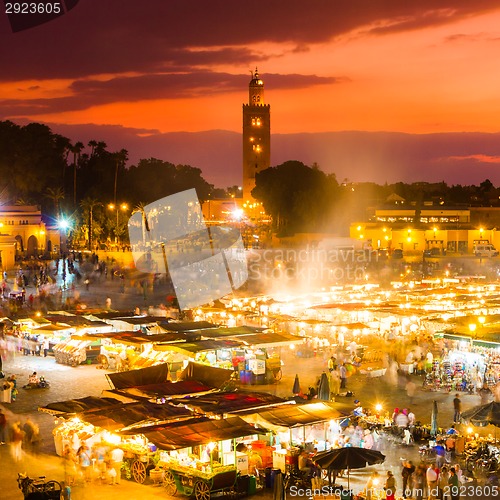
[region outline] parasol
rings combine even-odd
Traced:
[[[496,426],[500,426],[500,402],[492,401],[492,402],[474,407],[466,411],[461,414],[461,419],[474,425],[477,426],[483,427],[491,424]]]
[[[325,372],[323,372],[321,376],[318,388],[318,399],[321,400],[326,401],[330,401],[330,390],[328,378]]]
[[[296,374],[294,382],[292,391],[294,395],[297,395],[301,393],[301,389],[299,379],[298,374]]]
[[[436,437],[438,430],[437,420],[438,410],[437,401],[435,400],[434,399],[433,404],[431,416],[431,429],[430,433],[432,437]]]
[[[349,469],[361,469],[368,465],[379,464],[385,462],[385,455],[375,450],[356,447],[345,447],[326,451],[318,453],[313,459],[317,465],[324,469],[343,470],[347,470],[348,485],[348,489],[350,489]]]

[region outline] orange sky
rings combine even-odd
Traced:
[[[229,0],[178,2],[171,0],[149,0],[149,10],[140,9],[134,0],[85,0],[59,19],[25,31],[10,33],[7,18],[0,18],[0,43],[9,50],[0,51],[0,118],[17,122],[38,121],[48,123],[55,131],[77,129],[81,137],[95,137],[106,140],[113,148],[132,147],[116,134],[122,129],[137,138],[171,132],[225,130],[241,133],[241,105],[247,101],[250,70],[257,66],[266,86],[266,101],[271,104],[271,134],[310,133],[337,131],[380,131],[422,134],[441,132],[500,132],[500,96],[500,4],[492,0],[440,0],[438,7],[435,0],[388,0],[382,3],[371,0],[311,0],[306,9],[300,0],[260,2],[259,16],[251,15],[245,5]],[[440,152],[435,158],[483,158],[500,152],[477,149]],[[110,136],[105,133],[103,126],[114,126]]]
[[[266,85],[266,97],[272,108],[272,130],[276,133],[333,131],[338,130],[392,130],[418,133],[444,131],[498,131],[500,111],[500,71],[496,63],[500,47],[500,10],[439,26],[378,36],[357,32],[347,33],[331,41],[309,45],[309,50],[302,52],[292,51],[293,43],[257,43],[252,49],[256,52],[270,58],[258,65]],[[240,105],[248,97],[244,86],[239,90],[211,94],[200,92],[194,97],[168,98],[168,86],[164,89],[167,98],[146,100],[139,98],[135,103],[129,100],[92,105],[85,109],[62,112],[34,113],[28,108],[11,116],[56,123],[119,124],[128,127],[156,129],[162,132],[221,129],[237,131],[241,130]],[[78,79],[44,79],[0,83],[0,93],[5,98],[30,104],[26,99],[51,98],[73,95],[69,85]],[[340,78],[340,83],[329,83],[290,89],[273,88],[265,74],[309,74],[327,78]],[[211,71],[237,75],[246,73],[249,64],[238,65],[222,63],[210,66]],[[91,78],[106,81],[115,75],[109,74]]]

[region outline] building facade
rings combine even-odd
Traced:
[[[243,104],[243,199],[246,201],[252,201],[251,192],[255,186],[255,178],[256,174],[270,167],[270,148],[271,144],[270,135],[270,105],[265,103],[264,88],[264,82],[260,77],[256,68],[249,85],[249,99],[248,104]]]

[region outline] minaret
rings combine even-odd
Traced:
[[[251,192],[255,185],[255,175],[260,172],[270,167],[270,104],[265,104],[264,95],[264,85],[263,81],[260,77],[256,68],[249,85],[249,103],[243,105],[243,200],[252,200]]]

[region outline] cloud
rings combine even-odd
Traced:
[[[189,1],[165,0],[149,0],[145,3],[121,0],[86,0],[66,15],[49,23],[27,31],[13,34],[7,31],[0,32],[0,43],[9,49],[0,52],[1,81],[10,81],[19,79],[80,78],[103,74],[131,72],[158,72],[177,65],[191,65],[192,69],[205,65],[254,61],[263,56],[250,48],[265,42],[280,44],[292,44],[302,50],[313,44],[326,42],[347,33],[364,29],[368,35],[382,35],[395,31],[412,30],[449,22],[500,8],[496,0],[440,0],[439,10],[435,8],[436,0],[389,0],[381,3],[370,0],[312,0],[306,3],[298,0],[261,0],[250,4],[231,0],[193,0]]]
[[[500,155],[472,154],[471,155],[459,156],[451,156],[439,159],[445,161],[473,161],[478,163],[495,164],[500,164]]]
[[[71,95],[63,97],[22,100],[11,99],[1,100],[1,113],[4,117],[15,116],[27,116],[50,113],[83,110],[94,106],[118,102],[132,102],[144,100],[206,97],[208,95],[224,92],[239,91],[248,83],[248,75],[234,75],[227,73],[220,73],[205,71],[198,72],[167,74],[156,74],[132,76],[121,76],[104,81],[100,80],[82,80],[73,82],[69,88]],[[323,77],[312,75],[289,74],[291,75],[266,74],[266,83],[270,84],[273,89],[294,89],[329,84],[349,82],[348,78]]]

